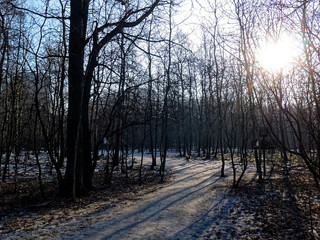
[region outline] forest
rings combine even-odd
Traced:
[[[6,215],[24,201],[47,207],[48,199],[77,204],[87,197],[102,194],[113,196],[114,192],[131,185],[133,192],[148,189],[165,189],[175,176],[176,163],[187,164],[201,164],[211,171],[210,161],[218,169],[217,174],[231,191],[251,191],[247,184],[252,177],[254,184],[252,191],[266,191],[269,181],[282,175],[286,187],[296,185],[303,190],[309,189],[305,196],[308,202],[308,230],[300,226],[299,231],[306,233],[300,239],[320,239],[320,190],[320,44],[320,2],[315,0],[203,0],[28,0],[0,0],[0,216],[0,236],[6,227]],[[215,235],[215,239],[234,239],[230,236]]]

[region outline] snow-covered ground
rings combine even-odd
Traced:
[[[86,206],[76,214],[67,211],[63,214],[69,214],[74,217],[66,218],[59,223],[59,212],[48,214],[48,219],[42,219],[35,222],[39,227],[29,231],[20,231],[15,234],[10,234],[4,239],[31,239],[35,238],[50,239],[168,239],[219,238],[228,238],[240,231],[246,227],[242,221],[238,222],[239,216],[232,210],[240,199],[231,197],[229,193],[231,177],[231,168],[227,166],[227,178],[220,178],[220,162],[216,160],[191,160],[187,163],[183,158],[169,156],[167,164],[173,175],[173,179],[166,187],[139,197],[140,198],[116,202],[110,205],[102,202],[90,206]],[[144,161],[151,161],[147,157]]]
[[[234,231],[240,231],[243,226],[236,225],[236,220],[230,211],[238,201],[228,196],[226,185],[228,178],[220,178],[220,163],[217,161],[191,161],[187,164],[184,159],[172,157],[168,159],[168,164],[173,172],[174,176],[174,180],[170,185],[155,192],[148,194],[138,201],[131,201],[116,207],[108,211],[104,211],[84,219],[85,228],[62,237],[65,239],[189,239],[201,237],[210,237],[215,238],[215,235],[218,231],[226,237]]]
[[[29,215],[19,216],[26,221],[21,221],[21,229],[15,233],[9,233],[0,237],[2,239],[261,239],[259,235],[262,228],[262,220],[257,222],[257,211],[251,211],[245,209],[246,195],[238,194],[231,190],[232,172],[230,165],[226,165],[226,177],[221,179],[220,174],[221,163],[217,160],[192,159],[188,162],[171,154],[168,158],[167,166],[172,172],[172,178],[165,186],[155,191],[125,199],[113,199],[109,201],[98,201],[78,209],[72,209],[68,208],[47,212],[45,216]],[[255,171],[251,166],[246,175],[245,181],[249,181],[254,177]],[[145,162],[150,161],[150,157],[146,157]],[[28,221],[32,226],[25,226]]]

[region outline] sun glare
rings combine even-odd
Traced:
[[[293,37],[285,35],[281,37],[276,41],[267,41],[262,45],[260,50],[258,53],[258,59],[259,63],[263,69],[272,72],[277,72],[282,70],[292,65],[297,57],[299,52],[297,44]]]

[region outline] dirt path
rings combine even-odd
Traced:
[[[8,218],[9,226],[0,221],[0,239],[10,240],[25,239],[145,239],[257,239],[320,239],[319,234],[320,224],[318,212],[320,211],[320,194],[315,190],[311,196],[309,192],[302,194],[304,188],[309,189],[313,185],[310,181],[296,194],[287,194],[288,190],[285,179],[278,174],[275,175],[273,180],[267,180],[264,190],[252,181],[251,187],[246,187],[239,191],[231,190],[232,172],[229,162],[226,166],[226,178],[220,178],[220,160],[192,160],[188,163],[182,158],[170,156],[167,163],[168,168],[172,171],[172,179],[161,188],[149,190],[143,189],[137,193],[131,192],[116,197],[104,198],[91,202],[77,203],[76,207],[63,206],[56,209],[52,207],[41,211],[22,211]],[[244,182],[248,183],[256,177],[254,167],[250,166],[246,173],[246,178]],[[310,225],[310,207],[312,207],[313,229]],[[295,186],[301,186],[302,179]],[[312,206],[304,203],[312,201]],[[149,156],[145,160],[151,162]]]
[[[242,228],[237,223],[231,209],[237,204],[238,200],[229,196],[226,186],[226,182],[230,180],[229,178],[220,178],[220,163],[216,161],[191,161],[187,164],[184,159],[172,157],[168,159],[168,165],[173,172],[174,178],[173,182],[168,186],[152,193],[146,195],[137,201],[128,201],[123,205],[85,217],[84,220],[85,226],[78,226],[82,229],[77,229],[73,234],[65,236],[60,236],[64,239],[172,239],[215,238],[213,239],[237,236],[237,231],[241,231]]]
[[[168,167],[172,172],[173,179],[163,187],[153,192],[134,194],[128,198],[113,199],[108,201],[101,200],[76,209],[66,208],[53,209],[42,214],[34,212],[23,212],[15,218],[15,226],[19,226],[16,230],[4,236],[4,239],[105,239],[239,239],[244,238],[243,230],[249,231],[251,237],[256,229],[252,227],[254,216],[241,210],[241,200],[239,195],[229,193],[232,177],[231,168],[227,163],[226,172],[228,177],[220,178],[220,160],[192,160],[188,163],[182,158],[170,156],[167,162]],[[149,157],[145,161],[151,161]]]

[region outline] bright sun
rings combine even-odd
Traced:
[[[284,35],[276,41],[266,41],[258,52],[257,56],[259,64],[266,70],[272,72],[278,72],[289,66],[293,64],[296,57],[298,57],[299,50],[298,49],[297,44],[293,37],[286,35]]]

